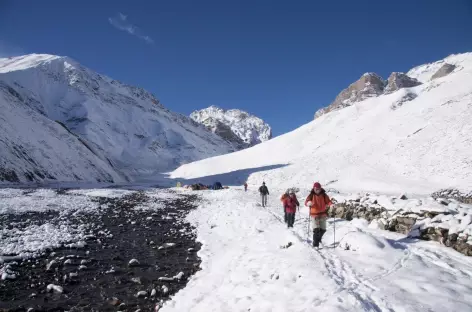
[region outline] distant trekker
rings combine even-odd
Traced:
[[[306,199],[305,204],[311,210],[309,211],[313,230],[313,246],[318,247],[324,234],[326,231],[327,207],[332,205],[331,200],[324,190],[319,182],[315,182],[313,187],[310,193]]]
[[[267,204],[267,196],[269,195],[269,191],[265,183],[266,182],[263,182],[259,189],[259,191],[261,195],[262,202],[262,206],[265,207]]]
[[[248,187],[248,185],[246,181],[244,184],[244,190],[247,191]]]

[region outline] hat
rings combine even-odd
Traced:
[[[315,182],[313,186],[314,189],[321,189],[321,184],[319,182]]]

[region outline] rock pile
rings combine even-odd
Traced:
[[[378,203],[374,196],[367,195],[337,203],[329,212],[330,216],[351,220],[355,218],[362,218],[370,222],[375,220],[380,229],[401,233],[412,237],[439,242],[467,256],[472,256],[472,209],[470,205],[472,198],[471,193],[463,193],[457,190],[447,189],[433,193],[429,201],[436,205],[428,205],[419,200],[409,200],[405,197],[392,197],[390,202],[394,203],[399,200],[408,201],[410,208],[406,209],[389,210]]]

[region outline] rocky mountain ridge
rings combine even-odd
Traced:
[[[415,72],[415,68],[407,73],[395,72],[392,73],[387,80],[385,80],[375,73],[370,72],[363,74],[360,78],[338,94],[333,102],[326,107],[321,108],[316,112],[314,117],[315,119],[327,113],[347,107],[369,98],[390,94],[401,89],[406,89],[415,87],[420,85],[427,81],[429,81],[443,77],[453,72],[457,67],[442,60],[433,64],[437,66],[438,62],[442,64],[435,72],[435,73],[426,80],[421,81],[413,76]]]
[[[216,106],[211,106],[205,109],[195,111],[189,116],[195,121],[203,125],[213,132],[221,137],[226,141],[231,143],[238,150],[246,148],[266,141],[272,138],[272,134],[271,127],[261,119],[246,112],[238,109],[225,110]]]

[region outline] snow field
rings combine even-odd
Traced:
[[[343,192],[376,192],[384,194],[398,194],[402,192],[425,195],[443,188],[451,187],[469,191],[472,187],[472,173],[470,160],[472,156],[472,88],[469,82],[472,75],[472,53],[449,56],[445,61],[457,65],[458,69],[447,76],[430,81],[424,79],[422,85],[407,89],[401,89],[391,94],[370,98],[346,108],[328,113],[295,130],[248,149],[233,153],[210,158],[184,165],[172,172],[171,178],[194,179],[215,175],[231,176],[233,185],[240,185],[246,180],[251,187],[258,186],[263,180],[281,188],[310,185],[316,180],[324,184],[330,181],[335,181],[331,186]],[[409,92],[417,94],[416,98],[393,110],[392,105],[403,98]],[[436,67],[432,66],[427,68],[416,68],[414,72],[423,78],[433,74]],[[267,170],[267,166],[281,166],[277,169]]]

